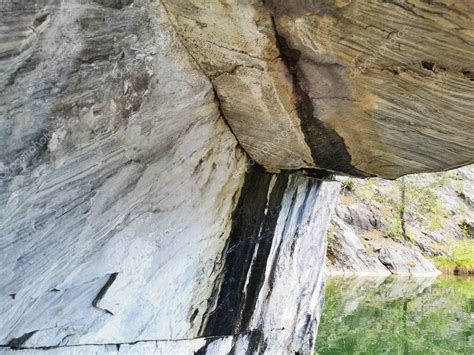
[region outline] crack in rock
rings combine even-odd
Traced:
[[[118,272],[111,273],[107,281],[101,289],[97,295],[92,302],[92,306],[95,308],[99,309],[111,315],[115,315],[112,312],[104,308],[99,307],[98,304],[102,299],[103,298],[110,287],[114,282],[115,281],[118,274]]]

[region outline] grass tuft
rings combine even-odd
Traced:
[[[447,274],[464,275],[474,275],[474,240],[464,240],[455,242],[452,249],[452,255],[448,256],[438,256],[434,258],[434,262],[440,271]]]

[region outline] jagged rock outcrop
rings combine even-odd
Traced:
[[[348,85],[333,76],[322,77],[319,65],[306,67],[307,57],[321,55],[299,47],[301,34],[287,26],[290,20],[316,31],[305,15],[340,18],[336,11],[329,16],[317,9],[298,14],[273,2],[250,1],[57,0],[25,1],[5,0],[0,11],[1,41],[0,48],[0,199],[2,206],[0,213],[0,352],[18,349],[64,353],[113,352],[179,352],[220,353],[233,350],[238,353],[311,353],[323,296],[325,234],[339,186],[323,169],[358,175],[396,176],[409,172],[447,168],[472,161],[469,101],[472,87],[465,84],[471,70],[463,55],[469,50],[471,32],[462,30],[467,24],[458,11],[435,3],[429,6],[442,9],[460,25],[444,33],[447,39],[453,32],[460,41],[450,45],[452,58],[463,65],[462,78],[450,77],[452,99],[446,109],[449,119],[440,123],[438,114],[427,120],[416,115],[399,115],[397,119],[412,119],[414,124],[378,131],[378,125],[368,119],[388,112],[373,95],[389,95],[391,89],[379,88],[352,109],[341,105],[340,123],[326,119],[315,90],[328,93]],[[359,112],[360,104],[365,110],[365,126],[352,112]],[[405,101],[389,101],[394,115]],[[357,93],[362,86],[355,85],[341,94]],[[396,131],[409,128],[409,142]],[[389,15],[400,7],[386,3]],[[325,37],[315,34],[314,40],[326,42]],[[449,28],[447,20],[434,26]],[[468,18],[473,13],[465,4]],[[367,80],[381,80],[369,75]]]
[[[474,235],[469,226],[474,222],[474,209],[470,202],[474,196],[474,165],[447,172],[413,175],[394,182],[380,179],[363,180],[355,179],[347,179],[338,201],[329,232],[328,267],[329,272],[335,274],[438,274],[438,270],[433,263],[439,263],[441,258],[456,262],[458,250],[467,248]]]

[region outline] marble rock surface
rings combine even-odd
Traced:
[[[308,0],[236,0],[163,0],[183,43],[212,81],[226,118],[238,140],[251,157],[270,170],[317,167],[359,176],[379,176],[391,179],[410,173],[445,170],[474,162],[473,134],[474,70],[473,52],[474,48],[474,3],[468,0],[454,1]]]
[[[0,352],[21,351],[28,353],[178,353],[269,352],[311,351],[322,301],[326,229],[340,184],[295,174],[271,174],[250,161],[222,117],[211,83],[181,43],[163,5],[155,1],[52,1],[28,2],[10,1],[2,11],[2,23],[1,66],[1,154],[2,173],[0,183]]]
[[[412,90],[403,74],[385,84],[369,70],[360,75],[361,85],[344,81],[333,70],[333,63],[344,61],[336,55],[321,65],[305,64],[319,54],[303,47],[308,37],[292,27],[295,22],[306,28],[311,39],[321,17],[340,32],[363,31],[381,36],[364,6],[355,24],[347,22],[351,6],[327,12],[306,7],[311,2],[301,1],[304,14],[271,1],[157,0],[2,0],[0,11],[0,272],[0,352],[21,351],[25,353],[212,353],[311,353],[322,304],[327,228],[340,185],[325,173],[299,170],[318,168],[350,174],[392,177],[422,170],[444,169],[472,161],[470,108],[472,93],[469,55],[472,32],[467,27],[472,12],[470,4],[444,7],[445,1],[422,5],[420,35],[431,26],[443,29],[438,41],[448,61],[420,67],[416,84],[424,86],[426,77],[437,78],[444,67],[449,84],[445,107],[425,117],[407,111],[406,101],[392,98]],[[328,94],[346,87],[336,95],[348,95],[355,108],[340,106],[341,113],[333,121],[334,100],[320,107],[319,89]],[[369,2],[375,11],[389,10],[383,22],[413,19],[394,3]],[[402,53],[417,64],[422,48]],[[435,102],[428,92],[422,91],[421,108]],[[431,20],[434,11],[444,11],[438,23]],[[449,62],[462,65],[461,71],[452,72]],[[367,42],[354,35],[353,40],[361,46]],[[371,91],[364,99],[353,93]],[[427,40],[425,52],[434,50]]]

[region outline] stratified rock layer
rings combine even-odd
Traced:
[[[295,1],[267,0],[268,4],[276,18],[276,30],[288,45],[288,54],[294,58],[297,82],[304,89],[312,109],[312,117],[307,117],[306,121],[321,121],[315,127],[306,141],[313,149],[316,165],[326,167],[325,159],[318,161],[318,156],[331,148],[312,144],[311,139],[321,126],[343,139],[336,143],[345,146],[352,166],[367,174],[393,178],[409,173],[436,171],[465,165],[474,160],[473,136],[474,68],[474,3],[470,1],[365,1]],[[335,160],[344,160],[342,147]]]
[[[9,352],[11,348],[32,352],[84,353],[193,352],[209,353],[266,351],[271,352],[308,351],[312,349],[323,296],[325,233],[340,184],[294,174],[272,175],[249,160],[223,119],[211,84],[177,37],[163,5],[154,1],[52,1],[27,5],[14,1],[6,5],[10,15],[1,17],[10,30],[2,43],[1,166],[0,199],[3,207],[0,213],[0,351]]]
[[[389,2],[319,3],[290,1],[283,7],[272,1],[41,0],[36,2],[5,0],[0,11],[0,113],[0,315],[0,345],[3,352],[15,348],[64,353],[113,352],[145,352],[254,353],[311,353],[322,303],[326,229],[339,186],[338,182],[317,180],[294,170],[320,168],[349,174],[395,176],[423,170],[443,169],[472,161],[470,108],[471,70],[469,59],[471,5],[443,6],[444,2],[419,3],[413,11]],[[384,64],[364,69],[351,79],[351,60],[368,54],[377,41],[397,35],[383,32],[376,20],[389,24],[403,21],[417,29],[384,60],[391,63],[387,73]],[[439,78],[442,71],[447,76],[447,95],[436,95],[424,89],[428,78]],[[418,37],[427,34],[431,27],[444,54],[429,41],[420,47]],[[419,113],[431,102],[442,102],[444,108],[422,117]],[[401,96],[417,91],[417,110]],[[335,40],[323,34],[326,28],[340,35]],[[410,60],[409,65],[394,64],[402,57]],[[333,56],[326,52],[330,43],[336,47]],[[442,20],[433,20],[433,11],[440,13]],[[312,171],[312,175],[327,176],[326,172]],[[463,67],[453,72],[452,63]]]
[[[470,1],[409,2],[381,1],[290,1],[266,0],[264,8],[260,1],[235,1],[163,0],[186,47],[212,81],[226,118],[238,140],[250,156],[269,170],[305,168],[320,168],[354,175],[393,178],[410,173],[445,170],[474,162],[474,150],[471,143],[474,132],[472,114],[474,107],[473,17],[474,7]]]

